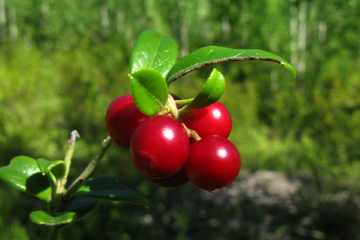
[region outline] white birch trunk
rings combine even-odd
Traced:
[[[43,1],[41,4],[41,12],[44,23],[45,24],[47,23],[49,16],[49,12],[50,12],[49,8],[49,4],[48,1]]]
[[[327,26],[326,22],[322,21],[319,21],[318,26],[318,39],[320,43],[322,43],[326,41],[327,33]]]
[[[225,40],[229,39],[230,35],[231,25],[230,27],[229,19],[228,15],[224,15],[223,17],[222,15],[222,23],[221,28],[222,26],[222,31],[223,39]]]
[[[103,32],[104,36],[108,36],[109,34],[109,20],[108,13],[107,4],[103,4],[100,9],[101,24],[103,28]]]
[[[181,57],[187,56],[189,52],[188,35],[188,31],[186,18],[186,14],[185,1],[183,0],[178,0],[178,5],[180,14],[179,18],[180,32],[181,50],[180,53]]]
[[[10,41],[15,42],[17,41],[18,37],[18,33],[17,20],[16,11],[15,7],[11,6],[9,9],[9,25]]]
[[[6,19],[5,6],[5,2],[4,0],[0,0],[0,41],[3,42],[6,40]]]
[[[118,8],[116,17],[117,25],[117,31],[119,34],[123,34],[125,31],[125,16],[124,11],[121,7],[121,9],[119,9]]]
[[[298,69],[298,73],[300,77],[304,77],[306,70],[306,57],[307,27],[307,13],[308,3],[304,1],[300,3],[299,10],[299,23],[298,42],[299,56]]]
[[[241,42],[242,46],[246,47],[249,43],[249,39],[250,35],[248,25],[249,27],[249,2],[246,0],[244,1],[242,1],[241,10],[241,15],[240,19],[241,23]]]
[[[298,21],[297,17],[298,15],[298,10],[296,5],[291,4],[290,9],[290,40],[290,63],[296,68],[298,64],[298,46],[297,42],[298,34]]]

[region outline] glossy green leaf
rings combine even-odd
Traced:
[[[85,197],[99,199],[115,201],[124,201],[130,203],[143,205],[148,206],[147,200],[140,194],[130,189],[118,182],[118,181],[115,177],[103,175],[88,179],[84,183],[80,185],[79,189],[76,191],[75,196],[78,197]]]
[[[186,111],[198,109],[206,107],[218,101],[224,92],[226,84],[224,76],[216,69],[215,70],[214,68],[209,77],[205,83],[201,91],[200,92],[189,105],[180,110],[180,114],[182,112],[186,112]]]
[[[60,180],[64,177],[66,168],[65,163],[63,160],[50,161],[45,159],[39,158],[37,161],[38,166],[43,175],[48,174],[48,172],[51,176],[54,183],[56,183],[56,180]]]
[[[74,212],[78,215],[77,216],[76,220],[79,220],[84,217],[90,213],[96,208],[98,204],[98,200],[90,198],[84,198],[78,197],[80,198],[75,198],[70,202],[64,205],[61,209],[63,211],[70,212]]]
[[[77,214],[74,212],[63,212],[55,214],[54,216],[47,212],[43,211],[35,211],[30,214],[30,220],[35,223],[40,225],[53,226],[60,226],[62,225],[71,223],[77,219]]]
[[[9,165],[4,167],[0,167],[0,179],[1,179],[16,188],[22,191],[26,192],[46,201],[49,201],[51,197],[51,190],[49,182],[47,177],[42,174],[35,159],[25,156],[19,156],[12,159]]]
[[[160,73],[157,70],[148,68],[143,68],[138,71],[133,73],[130,75],[131,85],[131,92],[135,103],[139,110],[145,114],[150,116],[156,114],[166,104],[168,96],[168,89],[164,79]]]
[[[130,72],[131,74],[143,68],[152,68],[158,70],[164,78],[165,78],[170,70],[175,64],[177,60],[178,48],[177,44],[171,37],[165,36],[153,31],[145,31],[138,38],[131,55],[130,62]]]
[[[296,78],[296,72],[294,68],[287,61],[280,57],[272,53],[260,50],[252,49],[234,49],[222,47],[214,46],[208,46],[199,49],[193,52],[186,56],[177,63],[169,72],[166,80],[168,84],[190,72],[206,66],[224,62],[235,61],[253,60],[258,61],[267,61],[274,62],[279,64],[289,71]]]

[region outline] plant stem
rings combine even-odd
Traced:
[[[60,229],[56,226],[53,226],[51,229],[48,239],[49,240],[57,240],[58,234],[58,230]]]
[[[71,185],[68,189],[64,197],[65,200],[69,198],[72,193],[76,190],[81,183],[85,181],[85,180],[92,172],[95,168],[98,163],[103,157],[107,150],[110,146],[112,142],[112,140],[110,136],[107,137],[107,138],[102,141],[102,144],[100,150],[96,156],[96,157],[92,159],[92,160],[80,175]]]
[[[195,98],[190,98],[192,99],[177,100],[175,100],[176,106],[178,107],[182,107],[187,105],[191,103],[194,99]]]
[[[179,116],[177,107],[173,98],[170,93],[168,96],[168,99],[167,103],[170,109],[170,112],[173,118],[178,119],[179,119]]]
[[[64,187],[67,181],[67,179],[71,164],[71,161],[75,147],[76,139],[80,137],[79,133],[75,130],[74,129],[71,133],[71,136],[69,141],[68,142],[67,151],[65,155],[65,159],[64,159],[66,167],[65,173],[65,177],[63,178],[62,183],[63,187]]]
[[[67,149],[64,160],[65,164],[65,171],[64,178],[61,180],[57,181],[56,185],[55,190],[52,195],[54,200],[53,204],[53,212],[57,212],[60,207],[62,204],[62,198],[65,188],[66,183],[68,178],[69,170],[70,170],[71,162],[75,147],[76,139],[76,138],[80,137],[79,133],[75,130],[71,131],[71,136],[69,140],[67,145]]]

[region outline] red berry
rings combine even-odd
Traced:
[[[161,187],[172,188],[181,186],[187,183],[189,180],[183,167],[178,172],[171,176],[167,178],[151,178],[147,177],[149,181],[150,181],[156,185],[160,186]]]
[[[216,135],[222,136],[226,138],[229,136],[232,129],[232,122],[230,114],[224,105],[219,102],[215,102],[215,103],[207,107],[201,109],[193,110],[186,112],[184,116],[181,117],[183,121],[188,128],[196,131],[201,138],[209,136]]]
[[[192,144],[189,152],[189,156],[185,165],[185,171],[190,181],[195,185],[210,192],[216,189],[222,188],[225,186],[229,186],[233,180],[237,177],[241,166],[241,159],[238,151],[234,144],[229,141],[228,139],[221,136],[209,136],[211,137],[206,137]]]
[[[130,140],[132,135],[135,130],[143,121],[149,117],[141,112],[136,106],[133,100],[132,95],[128,94],[120,97],[114,100],[109,106],[105,117],[106,127],[108,131],[111,138],[119,145],[125,148],[129,148],[130,144]]]
[[[167,116],[154,116],[144,121],[135,131],[131,139],[130,146],[130,152],[137,168],[148,177],[153,178],[166,178],[171,176],[178,172],[182,168],[186,161],[190,147],[189,144],[189,139],[186,130],[179,121]]]

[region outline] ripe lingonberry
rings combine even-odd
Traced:
[[[171,176],[167,178],[151,178],[147,177],[148,180],[156,185],[160,186],[161,187],[172,188],[181,186],[187,183],[189,180],[187,176],[184,168],[181,168],[178,172]]]
[[[141,122],[150,117],[142,113],[141,113],[134,103],[132,95],[128,94],[120,97],[116,99],[110,104],[106,113],[105,119],[107,131],[108,131],[111,138],[119,145],[125,148],[129,148],[130,144],[130,140],[132,135],[135,130],[140,124]]]
[[[171,176],[178,172],[182,168],[186,161],[190,147],[187,132],[180,122],[168,116],[154,116],[141,123],[135,131],[130,142],[130,152],[137,168],[146,176],[152,178],[166,178]]]
[[[193,110],[187,112],[181,117],[183,121],[188,128],[196,131],[201,138],[214,135],[218,135],[227,138],[230,134],[232,127],[232,122],[230,114],[224,105],[219,102],[215,102],[215,103],[207,107],[201,109]]]
[[[188,158],[185,167],[186,174],[191,182],[195,185],[210,192],[214,190],[225,186],[229,186],[233,180],[237,177],[241,166],[241,159],[237,148],[227,138],[220,136],[210,136],[201,139],[191,145]]]

